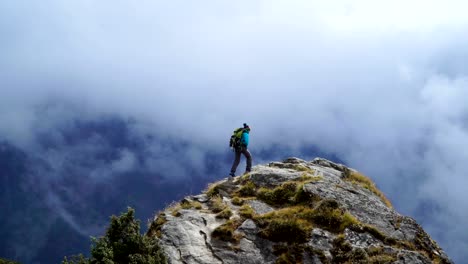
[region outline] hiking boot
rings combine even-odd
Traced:
[[[229,176],[234,177],[235,177],[235,173],[233,172],[232,171],[229,175]]]

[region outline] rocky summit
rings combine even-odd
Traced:
[[[245,264],[290,263],[453,263],[444,251],[437,245],[414,219],[400,214],[393,209],[391,204],[370,179],[351,168],[320,158],[310,161],[306,161],[296,158],[289,158],[281,162],[273,162],[269,164],[256,166],[251,173],[231,179],[225,179],[210,185],[203,194],[187,197],[180,202],[172,205],[157,215],[151,224],[147,235],[157,237],[171,264],[188,263],[241,263]]]

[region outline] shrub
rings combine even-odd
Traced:
[[[87,259],[81,256],[73,257],[69,261],[66,257],[62,264],[74,263],[84,264],[87,263],[93,263],[142,264],[153,264],[166,263],[166,258],[162,250],[154,237],[140,235],[140,222],[134,218],[134,209],[128,208],[127,212],[122,214],[118,217],[112,215],[110,224],[106,231],[105,236],[98,238],[93,238],[93,244],[91,250],[91,258]]]

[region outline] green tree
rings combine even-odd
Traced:
[[[65,258],[62,264],[147,264],[157,264],[166,263],[166,258],[156,239],[140,235],[140,222],[134,218],[134,209],[128,208],[127,212],[122,214],[118,217],[112,215],[110,225],[106,231],[105,236],[98,238],[93,238],[93,244],[91,250],[91,257],[88,259],[81,255],[72,257],[70,260]]]
[[[17,262],[11,261],[6,259],[0,258],[0,264],[20,264]]]

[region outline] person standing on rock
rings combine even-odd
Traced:
[[[252,162],[252,158],[250,152],[248,151],[249,139],[250,128],[245,122],[242,128],[236,129],[231,137],[230,142],[230,147],[234,149],[235,154],[235,158],[229,175],[234,178],[235,172],[240,162],[241,154],[243,154],[246,158],[246,170],[244,174],[251,172]]]

